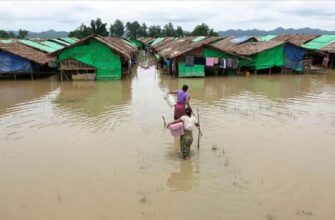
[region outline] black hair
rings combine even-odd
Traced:
[[[190,117],[191,117],[192,113],[192,109],[188,107],[185,109],[185,114]]]
[[[183,85],[182,90],[186,92],[188,89],[188,85],[184,84],[186,85]]]

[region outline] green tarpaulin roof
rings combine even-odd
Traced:
[[[67,42],[71,44],[75,43],[77,41],[72,39],[72,38],[60,38],[60,40]]]
[[[64,48],[64,46],[56,43],[55,42],[47,41],[42,41],[44,42],[39,42],[42,44],[57,50],[60,49]]]
[[[5,40],[0,40],[1,43],[10,43],[14,40],[8,39],[3,39]]]
[[[28,40],[17,40],[21,43],[31,47],[39,50],[42,51],[49,53],[56,51],[56,49],[52,48],[36,42]]]
[[[262,41],[267,41],[271,40],[277,36],[278,35],[267,35],[259,37],[259,40]]]
[[[302,47],[310,49],[314,49],[318,50],[323,48],[334,42],[335,42],[335,35],[323,35],[319,37],[318,37],[307,43],[302,45]]]
[[[68,46],[72,44],[69,43],[58,39],[52,39],[50,40],[61,44],[64,45]]]
[[[206,38],[206,36],[199,36],[195,38],[191,41],[194,42],[198,42]]]
[[[137,47],[137,45],[131,41],[125,40],[127,39],[122,39],[123,41],[132,46]]]
[[[153,46],[158,43],[165,39],[166,38],[157,38],[152,42],[151,46]]]

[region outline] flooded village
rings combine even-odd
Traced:
[[[81,39],[75,37],[40,39],[0,39],[0,219],[12,220],[17,219],[237,219],[334,219],[335,177],[332,168],[335,163],[335,35],[291,34],[256,36],[214,36],[146,37],[131,38],[92,34]],[[189,159],[183,159],[180,149],[180,139],[172,136],[166,124],[174,120],[174,108],[169,106],[164,99],[167,93],[182,89],[187,84],[191,107],[201,127],[201,137],[197,129],[193,129],[193,140]]]

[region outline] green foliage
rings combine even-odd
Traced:
[[[107,25],[107,23],[103,23],[100,18],[95,19],[97,20],[91,20],[90,27],[86,26],[85,24],[81,24],[77,29],[69,33],[69,37],[83,38],[93,34],[95,34],[103,36],[108,36],[108,32],[106,27]]]
[[[209,28],[209,26],[204,23],[196,26],[192,32],[188,32],[183,30],[181,26],[179,26],[175,29],[171,22],[162,27],[158,25],[153,25],[148,27],[145,23],[140,24],[138,21],[128,22],[124,25],[123,21],[116,19],[112,25],[111,23],[109,30],[111,36],[123,36],[126,29],[127,37],[133,38],[135,39],[139,37],[174,37],[197,36],[219,36],[214,30]],[[92,20],[89,27],[83,24],[75,30],[69,33],[69,37],[74,37],[81,38],[86,37],[92,34],[96,34],[104,36],[108,36],[108,33],[106,27],[107,24],[102,22],[100,18],[95,19],[97,20]]]
[[[9,31],[9,32],[2,30],[0,30],[0,38],[6,39],[9,38],[14,38],[23,39],[28,35],[28,31],[20,29],[18,33],[18,35],[15,35],[13,32]]]
[[[152,37],[156,38],[162,36],[162,30],[160,26],[158,24],[157,26],[153,25],[149,27],[148,30],[148,34],[151,38]]]
[[[209,28],[209,26],[204,23],[200,24],[202,25],[197,25],[194,29],[190,34],[192,36],[218,36],[218,33],[214,32],[214,30]]]
[[[102,23],[101,19],[99,18],[95,19],[97,20],[91,20],[91,27],[93,34],[95,34],[103,36],[108,36],[108,32],[106,27],[107,25],[107,23]]]
[[[77,29],[69,33],[68,37],[84,38],[92,34],[93,34],[93,32],[91,28],[86,26],[85,24],[81,24]]]
[[[119,36],[119,37],[123,36],[123,35],[125,31],[124,25],[122,21],[118,19],[116,19],[112,25],[110,27],[110,35],[113,36]]]
[[[177,26],[177,29],[175,31],[175,36],[178,37],[184,37],[185,35],[185,34],[181,26]]]
[[[132,22],[127,22],[126,24],[126,28],[128,33],[128,37],[135,38],[139,37],[142,30],[142,28],[138,22],[136,21]]]
[[[19,29],[19,31],[17,37],[17,38],[21,39],[25,39],[27,37],[28,33],[28,31],[27,30]]]
[[[162,35],[165,37],[174,37],[175,35],[175,31],[173,26],[172,23],[167,23],[169,24],[164,25],[163,32],[162,30]]]

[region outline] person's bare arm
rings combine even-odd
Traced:
[[[190,104],[190,100],[191,98],[192,97],[188,96],[186,102],[187,107],[190,108],[191,108]]]

